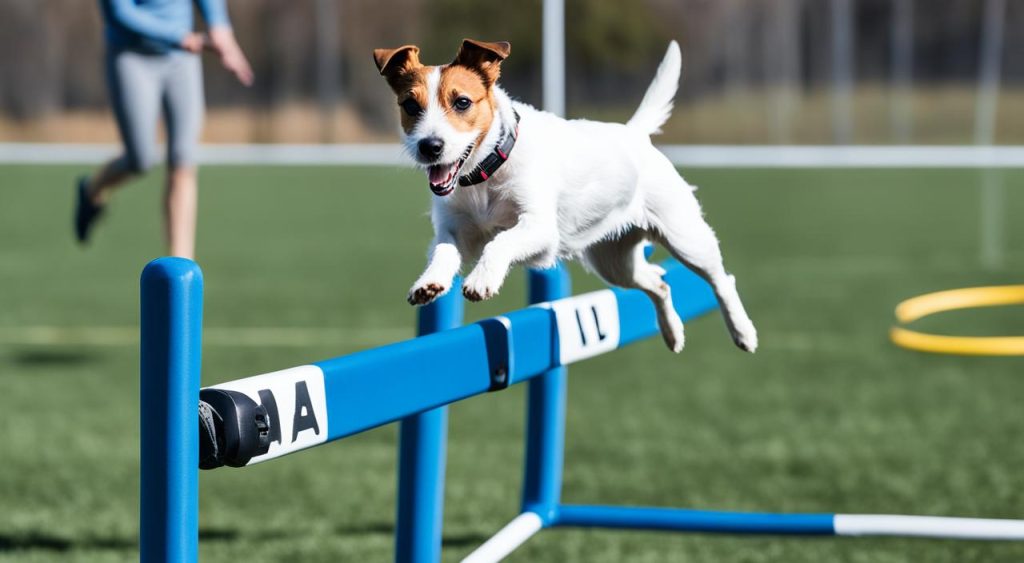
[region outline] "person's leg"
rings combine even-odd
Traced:
[[[202,127],[204,107],[203,85],[200,60],[198,56],[184,53],[175,53],[169,62],[165,77],[164,96],[163,103],[167,133],[168,166],[165,205],[166,231],[169,254],[194,259],[198,190],[196,152]]]
[[[98,205],[105,204],[114,188],[135,175],[143,173],[156,164],[158,156],[155,135],[160,106],[160,84],[154,68],[154,57],[126,51],[107,56],[107,77],[112,107],[124,147],[124,154],[107,162],[92,175],[88,182],[88,194],[92,202]]]
[[[124,154],[105,163],[90,177],[80,177],[77,187],[77,200],[75,216],[75,230],[79,241],[85,242],[94,223],[100,217],[113,189],[131,177],[149,169],[156,161],[155,131],[160,101],[160,85],[147,57],[136,53],[124,51],[108,54],[106,61],[107,84],[112,108],[124,147]]]
[[[106,162],[90,176],[86,179],[87,193],[90,202],[97,206],[104,206],[109,199],[109,195],[115,188],[135,175],[125,163],[125,159],[123,155]]]
[[[168,169],[165,197],[165,224],[169,255],[194,259],[196,221],[197,209],[197,174],[195,166],[176,166]]]

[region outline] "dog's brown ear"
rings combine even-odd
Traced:
[[[504,41],[494,42],[484,42],[466,38],[463,42],[453,64],[467,67],[478,71],[491,85],[497,80],[500,74],[500,63],[510,55],[511,46],[509,42]]]
[[[373,53],[375,63],[381,75],[390,78],[411,69],[421,65],[418,56],[419,52],[419,48],[413,45],[405,45],[400,47],[392,49],[375,49]]]

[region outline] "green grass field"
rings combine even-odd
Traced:
[[[687,350],[675,357],[656,339],[572,367],[564,496],[565,500],[746,510],[820,511],[1009,517],[1024,516],[1023,372],[1021,359],[944,357],[897,350],[886,339],[896,302],[926,291],[971,285],[1022,282],[1024,225],[1011,220],[1006,268],[986,272],[977,267],[977,172],[968,171],[701,171],[686,174],[695,183],[761,337],[761,349],[752,357],[734,349],[717,313],[689,324]],[[0,167],[0,561],[131,561],[137,559],[138,447],[138,273],[162,249],[159,178],[155,174],[120,193],[90,248],[78,249],[71,239],[71,181],[81,167]],[[199,252],[207,286],[204,383],[209,384],[326,358],[411,336],[414,311],[404,301],[405,291],[421,269],[428,236],[428,193],[420,173],[380,168],[207,167],[202,174]],[[201,479],[201,556],[204,561],[386,562],[392,555],[396,430],[388,426],[348,440],[246,469],[204,472]],[[785,561],[916,562],[1022,561],[1024,544],[924,540],[742,537],[578,530],[543,531],[509,560],[527,562]],[[451,414],[444,557],[456,561],[517,514],[522,456],[523,388],[455,404]],[[943,314],[918,326],[953,333],[1021,335],[1020,308]],[[515,271],[497,300],[467,307],[469,320],[522,306],[523,272]],[[1024,192],[1010,189],[1007,214],[1016,217],[1024,207]],[[598,282],[574,269],[575,289],[596,289]],[[1005,172],[1008,187],[1024,181],[1022,172]]]

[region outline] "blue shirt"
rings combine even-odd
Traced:
[[[114,50],[129,49],[158,53],[163,53],[178,49],[183,38],[193,30],[193,0],[99,0],[105,26],[105,34],[108,47]],[[225,0],[195,0],[208,27],[230,26]]]

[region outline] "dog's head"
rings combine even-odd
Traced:
[[[493,90],[500,73],[500,63],[510,55],[510,44],[506,42],[484,42],[465,39],[453,62],[442,66],[425,66],[420,63],[418,46],[408,45],[393,49],[374,49],[374,59],[378,69],[385,78],[397,97],[405,147],[419,165],[425,168],[431,190],[439,196],[449,195],[456,187],[463,167],[477,149],[490,129],[497,110]]]

